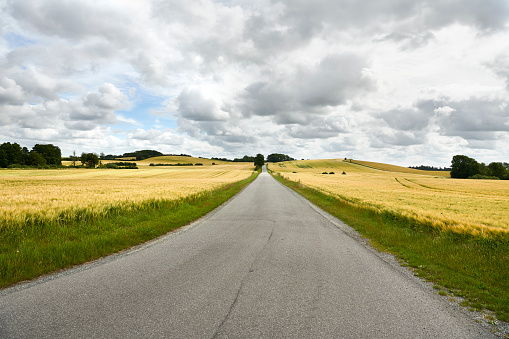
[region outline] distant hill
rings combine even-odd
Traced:
[[[394,165],[372,162],[364,161],[349,159],[348,162],[359,165],[364,166],[375,169],[386,171],[405,173],[419,174],[426,175],[439,176],[450,177],[450,171],[437,171],[421,170],[409,168]]]
[[[446,171],[427,171],[408,168],[399,166],[380,163],[349,159],[345,160],[341,159],[317,159],[313,160],[299,160],[282,162],[271,164],[269,164],[269,168],[276,169],[283,172],[317,172],[319,173],[323,171],[337,173],[341,174],[344,170],[347,173],[355,172],[356,173],[367,173],[377,171],[385,171],[402,173],[417,174],[431,176],[435,176],[450,177],[450,172]]]

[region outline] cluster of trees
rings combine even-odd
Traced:
[[[444,168],[440,167],[426,166],[423,165],[419,166],[410,166],[409,168],[421,170],[430,171],[451,171],[451,168],[443,167]]]
[[[284,154],[280,154],[274,153],[267,156],[267,162],[275,162],[292,161],[296,159]]]
[[[100,166],[104,168],[117,169],[138,169],[137,164],[132,162],[117,162],[113,163],[108,163],[104,165]]]
[[[462,178],[485,179],[496,179],[509,180],[509,163],[493,162],[488,165],[483,163],[479,163],[474,159],[464,155],[455,155],[452,160],[451,167],[451,178]]]
[[[232,161],[235,162],[253,162],[255,161],[255,157],[251,156],[249,156],[245,155],[244,157],[240,158],[236,158]]]
[[[232,160],[227,158],[223,158],[213,157],[210,159],[215,160],[229,162],[254,162],[255,158],[256,157],[246,155],[241,158],[235,158]]]
[[[254,160],[254,164],[257,169],[262,167],[263,166],[265,162],[264,161],[264,156],[261,154],[257,154],[257,155]]]
[[[174,164],[170,163],[171,164],[162,163],[164,164],[159,163],[155,164],[156,163],[150,163],[150,166],[185,166],[203,166],[203,163],[194,163],[196,164],[190,163],[178,163]]]
[[[267,162],[274,162],[291,161],[296,159],[284,154],[273,153],[267,156]],[[258,155],[254,158],[254,165],[258,168],[262,167],[265,163],[264,155],[260,154],[256,154]]]
[[[158,151],[152,150],[139,150],[141,151],[137,151],[129,153],[125,153],[124,152],[123,157],[134,157],[137,161],[142,160],[153,157],[161,156],[165,155],[164,154]]]
[[[61,151],[59,147],[51,144],[37,144],[29,151],[26,147],[22,147],[16,143],[6,142],[0,145],[0,168],[15,167],[22,167],[26,166],[31,167],[54,166],[61,166]]]
[[[274,153],[269,155],[268,154],[266,161],[269,162],[275,162],[290,161],[295,160],[295,159],[287,155],[283,154]],[[256,156],[251,156],[245,155],[241,158],[236,158],[232,160],[225,158],[221,158],[213,157],[210,159],[215,160],[233,162],[255,162],[257,157],[261,155],[259,154]]]
[[[97,154],[93,153],[82,153],[80,159],[82,165],[91,168],[95,168],[100,162],[99,157]],[[73,160],[73,166],[75,166],[75,162]]]

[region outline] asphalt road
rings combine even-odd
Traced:
[[[348,228],[333,218],[319,211],[305,200],[278,183],[265,172],[259,178],[223,207],[185,229],[134,250],[27,284],[0,291],[0,338],[492,338],[491,334],[441,298],[403,268],[398,267],[348,234]]]

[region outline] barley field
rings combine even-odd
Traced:
[[[425,223],[430,223],[437,228],[482,235],[486,233],[509,234],[509,181],[495,180],[469,180],[451,179],[448,172],[430,172],[407,169],[400,167],[366,162],[338,160],[309,160],[270,164],[269,168],[291,180],[296,181],[352,203],[383,211],[388,211],[412,218]],[[335,174],[321,174],[325,172]]]
[[[151,167],[146,160],[140,163],[140,169],[135,170],[97,169],[18,170],[0,170],[0,227],[10,225],[23,225],[28,218],[52,221],[65,215],[66,219],[83,210],[94,215],[99,215],[111,207],[127,208],[147,201],[162,200],[173,200],[210,190],[247,178],[251,175],[253,168],[252,164],[220,164],[212,166],[206,166],[210,161],[203,166],[181,167]],[[164,162],[172,162],[172,159],[158,159]],[[173,159],[176,163],[182,159]]]

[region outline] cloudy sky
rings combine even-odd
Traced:
[[[64,155],[85,152],[117,154],[140,149],[155,149],[165,153],[187,153],[195,156],[240,157],[244,155],[284,153],[297,158],[353,158],[408,166],[419,165],[449,166],[453,155],[464,154],[483,162],[509,161],[509,1],[505,0],[250,0],[164,0],[158,1],[94,0],[0,0],[0,142],[16,142],[29,148],[38,143],[52,143],[60,147]]]

